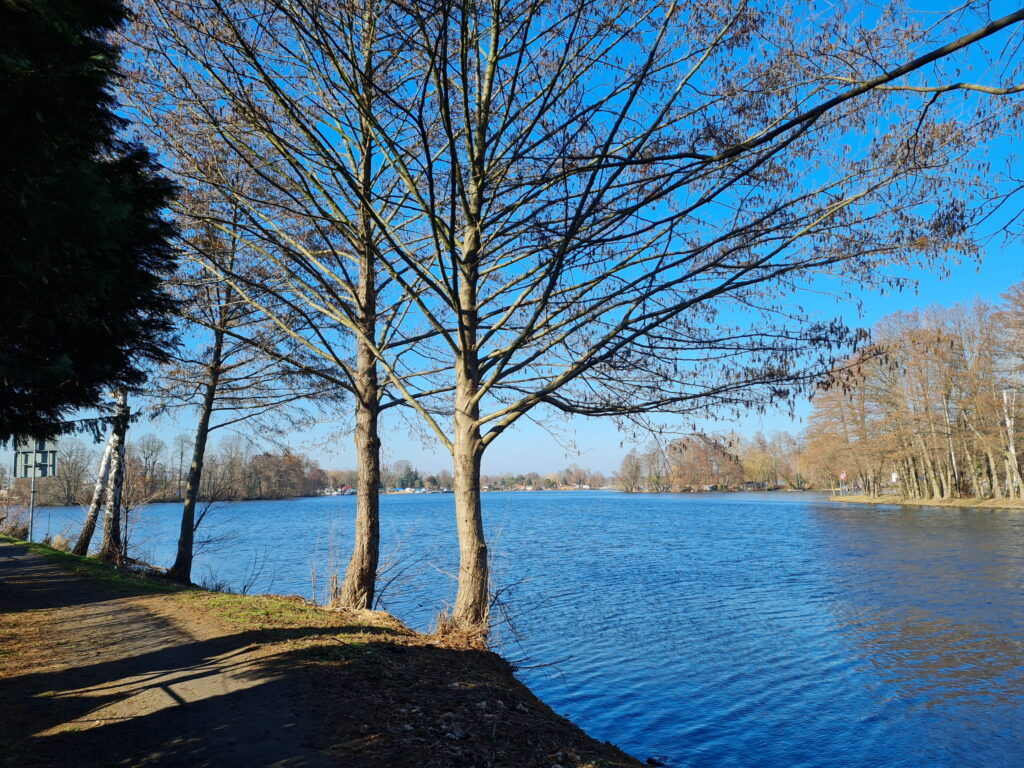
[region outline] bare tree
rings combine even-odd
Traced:
[[[1020,113],[1013,65],[999,71],[1006,82],[979,85],[954,78],[959,55],[985,58],[978,43],[1024,20],[1023,10],[962,35],[984,5],[972,3],[927,25],[895,4],[871,26],[849,21],[842,7],[801,14],[801,29],[769,7],[721,1],[683,7],[676,4],[534,0],[337,3],[328,11],[315,0],[236,2],[147,4],[153,65],[167,104],[184,105],[277,186],[275,200],[245,201],[251,214],[240,235],[260,245],[280,298],[313,319],[297,341],[357,382],[356,372],[380,369],[386,381],[452,454],[461,564],[453,623],[475,629],[487,621],[489,582],[480,497],[480,465],[485,448],[520,419],[539,409],[627,417],[659,412],[706,414],[722,407],[747,408],[793,396],[792,381],[808,378],[849,335],[837,321],[815,321],[788,297],[814,275],[837,273],[866,287],[894,281],[885,265],[971,252],[975,212],[959,201],[992,193],[985,177],[966,171],[981,160],[971,151]],[[363,362],[353,368],[322,330],[342,326]],[[380,291],[366,292],[370,274],[380,274],[400,301],[382,319]],[[306,238],[282,230],[298,213],[309,229]],[[965,105],[942,98],[953,91],[974,95]],[[253,286],[221,271],[242,295]]]
[[[632,493],[641,490],[642,486],[642,467],[640,459],[637,456],[635,451],[630,451],[623,459],[619,470],[616,474],[616,480],[625,492]]]
[[[208,209],[185,208],[179,212],[198,228],[207,227],[260,255],[263,269],[247,274],[222,258],[201,257],[204,267],[248,305],[263,312],[289,339],[263,352],[339,390],[351,393],[355,402],[354,434],[359,462],[356,536],[339,603],[364,609],[372,606],[379,550],[380,411],[403,402],[389,397],[379,378],[379,359],[386,354],[397,389],[405,386],[392,352],[411,349],[417,334],[409,335],[407,281],[381,267],[382,225],[399,213],[406,195],[381,157],[382,145],[356,102],[376,102],[378,88],[391,81],[392,33],[374,1],[338,4],[329,13],[318,3],[139,2],[139,62],[132,88],[133,102],[149,119],[155,138],[183,183],[211,188],[237,217],[228,218]],[[230,158],[225,162],[194,162],[196,142],[204,140]]]
[[[538,408],[619,417],[654,412],[708,413],[720,407],[746,408],[792,396],[790,383],[822,365],[846,335],[839,323],[815,321],[786,298],[807,276],[830,270],[870,287],[887,279],[883,266],[970,249],[974,213],[959,202],[972,192],[989,195],[987,184],[962,170],[985,160],[970,152],[1021,110],[1000,97],[1021,91],[1011,75],[996,85],[959,83],[955,54],[1024,19],[1024,10],[962,35],[966,13],[924,27],[896,6],[869,30],[844,22],[841,9],[796,28],[767,8],[724,2],[688,6],[627,3],[451,2],[401,4],[406,35],[395,54],[408,76],[373,103],[359,103],[417,215],[379,223],[389,240],[388,258],[418,278],[415,306],[436,335],[420,349],[455,388],[454,403],[398,388],[453,455],[461,564],[453,621],[477,627],[487,619],[488,573],[480,500],[480,462],[485,449],[516,421]],[[945,105],[941,94],[959,90],[997,94],[995,99]]]
[[[159,375],[159,385],[148,393],[158,402],[157,413],[178,409],[196,410],[198,417],[192,445],[192,457],[184,490],[182,515],[176,557],[167,574],[182,582],[190,582],[197,519],[195,511],[203,480],[204,459],[209,439],[213,431],[243,425],[270,433],[279,432],[285,425],[296,426],[306,414],[296,404],[320,397],[322,387],[311,386],[291,368],[283,366],[276,355],[265,352],[274,349],[281,338],[275,326],[242,300],[227,281],[213,277],[201,265],[204,260],[216,260],[232,271],[242,271],[236,264],[244,259],[237,238],[230,238],[208,228],[192,229],[181,228],[190,260],[175,279],[185,321],[190,324],[192,340]],[[192,196],[193,210],[201,210]]]
[[[165,443],[154,434],[145,434],[133,441],[131,446],[133,457],[139,462],[137,482],[142,486],[140,490],[142,494],[151,499],[157,498],[164,490],[166,483],[166,466],[163,461],[167,447]]]
[[[84,443],[76,439],[66,439],[59,442],[58,447],[56,465],[56,475],[53,479],[55,502],[62,505],[78,504],[86,483],[92,458],[89,450]]]
[[[1018,376],[1020,352],[1014,348],[1012,288],[1004,305],[998,308],[983,302],[890,315],[879,322],[874,333],[874,345],[837,370],[829,382],[833,388],[816,396],[808,430],[810,453],[834,475],[846,471],[867,494],[876,496],[895,474],[899,493],[907,497],[944,500],[959,497],[1013,497],[1021,495],[1020,439],[1015,430],[1016,400],[1024,389]]]

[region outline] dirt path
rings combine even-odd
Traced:
[[[165,582],[126,578],[90,560],[63,555],[44,556],[0,539],[0,766],[113,766],[423,768],[636,768],[642,765],[609,744],[598,742],[549,708],[516,679],[508,662],[491,652],[411,630],[384,612],[324,610],[295,597],[230,595],[198,590],[170,590]]]
[[[0,543],[0,765],[71,766],[336,766],[315,749],[314,742],[323,743],[311,724],[318,720],[303,709],[312,701],[305,679],[293,679],[280,659],[264,651],[244,633],[226,633],[207,627],[185,631],[173,618],[148,605],[146,597],[125,597],[109,587],[70,573],[20,546]]]

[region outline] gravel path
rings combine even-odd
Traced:
[[[269,766],[317,768],[336,765],[314,749],[313,715],[306,709],[314,699],[306,681],[293,679],[283,661],[260,651],[249,633],[228,634],[209,627],[183,629],[172,616],[147,605],[147,597],[126,597],[101,584],[67,572],[24,547],[0,543],[0,766]]]

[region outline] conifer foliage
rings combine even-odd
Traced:
[[[160,173],[148,149],[122,137],[128,121],[117,115],[112,88],[118,76],[119,49],[109,38],[128,18],[120,0],[0,0],[0,121],[8,137],[0,145],[0,206],[3,234],[0,264],[0,322],[0,441],[17,434],[51,435],[71,428],[60,421],[73,410],[97,405],[105,389],[142,382],[145,361],[163,359],[171,338],[173,302],[160,283],[174,269],[173,228],[162,216],[175,188]]]

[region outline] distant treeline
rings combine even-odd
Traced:
[[[1024,405],[1024,283],[1013,286],[996,306],[984,302],[889,315],[874,328],[873,345],[833,374],[830,388],[816,395],[808,430],[809,452],[820,471],[837,480],[845,472],[849,484],[872,496],[891,491],[913,499],[986,498],[1020,498],[1024,489],[1021,474],[1022,441],[1016,430],[1018,412]]]
[[[325,490],[356,486],[356,469],[323,470],[315,460],[289,450],[271,452],[254,448],[249,441],[233,437],[206,454],[199,498],[208,501],[287,498],[318,495]],[[176,437],[170,445],[153,434],[145,434],[135,440],[128,439],[123,495],[126,508],[132,510],[147,503],[179,501],[183,498],[192,452],[192,442],[184,436]],[[37,480],[37,504],[41,506],[89,504],[100,458],[100,449],[73,438],[58,441],[57,476]],[[573,465],[561,470],[543,475],[536,472],[523,474],[509,473],[482,476],[483,487],[488,490],[513,490],[603,487],[610,482],[605,474]],[[382,466],[381,489],[450,490],[454,483],[450,470],[430,472],[417,469],[406,459]],[[18,503],[27,501],[29,481],[22,478],[10,484],[9,469],[0,468],[0,489],[11,485],[11,501]]]
[[[603,473],[579,467],[574,464],[562,470],[542,475],[536,472],[522,473],[506,473],[481,476],[482,487],[486,490],[536,490],[566,488],[598,488],[606,486],[609,481]],[[453,482],[452,473],[447,469],[436,472],[428,472],[417,469],[408,460],[401,460],[385,465],[381,469],[381,487],[386,490],[401,489],[413,489],[436,490],[451,489]],[[356,485],[357,471],[352,469],[326,471],[330,486],[337,488]]]
[[[717,490],[762,490],[782,488],[805,489],[813,483],[805,468],[804,437],[778,431],[768,436],[758,432],[751,439],[732,434],[722,436],[692,436],[653,444],[644,449],[631,451],[623,460],[615,480],[625,492],[679,492]]]
[[[308,457],[287,450],[274,452],[256,449],[247,441],[238,438],[225,441],[206,454],[199,496],[206,500],[276,499],[315,495],[329,485],[327,473]],[[179,500],[183,498],[192,452],[191,441],[183,436],[176,438],[170,446],[153,434],[127,440],[123,496],[126,508],[133,509],[147,503]],[[88,504],[92,492],[101,451],[75,439],[63,439],[58,442],[57,476],[37,480],[37,505]],[[27,495],[29,480],[15,480],[11,489],[15,500]],[[0,469],[0,485],[5,486],[8,469]]]

